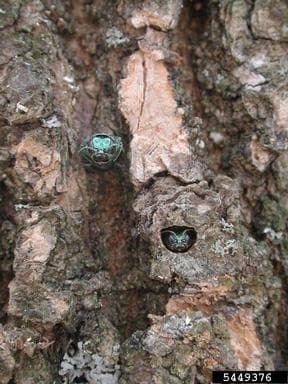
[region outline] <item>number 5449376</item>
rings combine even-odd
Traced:
[[[237,373],[233,372],[233,373],[231,373],[227,372],[223,373],[223,382],[236,382],[234,383],[241,382],[239,383],[244,382],[242,383],[248,382],[263,383],[267,383],[271,382],[271,373],[258,372],[250,373],[249,372],[243,373]]]

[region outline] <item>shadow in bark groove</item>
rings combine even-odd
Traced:
[[[8,286],[14,275],[12,268],[14,256],[13,252],[14,248],[16,232],[16,226],[13,218],[14,216],[14,212],[13,197],[12,193],[2,181],[0,184],[0,226],[1,230],[0,255],[0,323],[5,324],[7,317],[7,313],[6,313],[9,296],[9,290]]]
[[[132,205],[134,196],[133,188],[129,181],[128,167],[128,159],[122,154],[119,167],[107,172],[98,172],[87,174],[90,202],[90,243],[94,251],[95,260],[100,260],[99,270],[108,270],[113,286],[111,293],[101,293],[102,311],[114,324],[124,339],[138,329],[145,329],[148,325],[148,313],[160,314],[164,313],[164,308],[167,301],[167,288],[150,281],[149,276],[149,248],[140,250],[138,242],[134,236],[135,228],[135,222]]]

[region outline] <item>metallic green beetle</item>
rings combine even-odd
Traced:
[[[177,253],[181,253],[186,252],[191,248],[193,244],[195,244],[197,238],[197,234],[193,227],[191,228],[183,226],[175,226],[167,228],[161,230],[161,237],[162,241],[166,248],[173,252]]]
[[[88,138],[84,140],[80,147],[79,152],[84,161],[84,166],[89,169],[94,167],[103,170],[107,170],[112,168],[119,156],[123,149],[123,145],[122,141],[120,137],[102,133],[98,133],[100,134],[95,134]]]

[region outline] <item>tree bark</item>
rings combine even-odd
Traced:
[[[212,0],[208,1],[154,0],[0,0],[0,134],[1,190],[0,309],[0,384],[84,384],[171,384],[210,383],[213,369],[260,370],[287,369],[288,251],[287,223],[288,121],[287,53],[288,29],[286,0]],[[85,169],[78,151],[82,141],[96,132],[121,136],[125,150],[111,170]],[[184,233],[191,246],[180,251],[175,245]]]

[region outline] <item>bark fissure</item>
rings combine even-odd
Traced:
[[[146,54],[142,53],[142,59],[143,77],[142,83],[143,91],[142,99],[141,103],[139,115],[137,127],[137,130],[139,130],[141,124],[141,120],[145,103],[146,95],[146,91],[147,83],[146,85],[147,74],[147,70],[145,60],[145,55]]]
[[[285,27],[286,0],[233,0],[228,2],[186,1],[179,20],[182,2],[178,0],[113,1],[59,0],[9,0],[0,5],[6,11],[0,42],[0,122],[0,164],[3,169],[1,179],[0,306],[0,383],[31,384],[73,384],[77,382],[118,384],[147,383],[171,384],[210,383],[212,369],[287,369],[287,230],[287,97],[285,76],[287,31]],[[84,169],[77,151],[83,138],[101,132],[121,136],[125,147],[114,168],[106,172]],[[197,236],[196,242],[184,253],[173,252],[162,243],[161,230],[171,228],[193,228]]]

